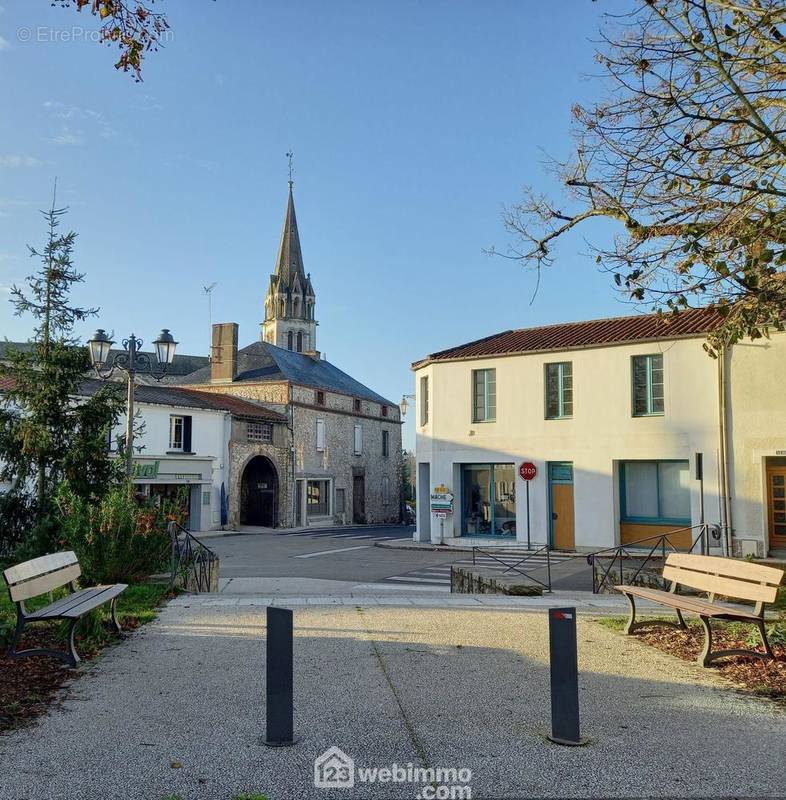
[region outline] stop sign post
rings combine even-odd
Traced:
[[[526,500],[527,522],[527,540],[528,550],[531,549],[530,522],[530,496],[529,489],[531,480],[535,478],[537,474],[537,467],[531,462],[523,462],[519,467],[519,476],[525,481],[526,487]]]

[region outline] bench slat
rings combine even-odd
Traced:
[[[71,619],[78,618],[118,596],[127,588],[127,584],[116,584],[108,586],[94,587],[100,589],[100,592],[91,597],[85,599],[69,608],[67,611],[62,612],[58,615]]]
[[[81,571],[77,563],[19,583],[9,585],[9,592],[12,601],[17,602],[26,600],[60,587],[79,578]]]
[[[76,554],[72,551],[64,551],[38,557],[8,568],[3,573],[7,583],[11,585],[52,572],[59,569],[77,564],[78,560]]]
[[[89,587],[70,594],[57,600],[43,608],[37,610],[27,615],[27,619],[43,619],[64,616],[62,612],[66,612],[70,609],[84,600],[89,599],[103,591],[105,587],[101,586],[99,587]]]
[[[731,607],[697,598],[683,596],[661,590],[629,585],[621,585],[614,587],[623,594],[628,594],[657,602],[668,607],[679,609],[700,615],[711,617],[732,617],[742,619],[759,620],[758,616],[751,612],[736,609]]]
[[[672,566],[667,563],[662,574],[664,579],[697,589],[726,596],[760,602],[772,603],[776,598],[778,590],[777,585],[765,585],[753,583],[749,581],[715,575],[682,567]]]
[[[679,567],[720,576],[779,586],[783,580],[785,572],[783,569],[736,559],[714,556],[704,556],[682,553],[671,553],[667,558],[666,565]]]

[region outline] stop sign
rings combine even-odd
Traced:
[[[530,481],[536,476],[537,472],[536,466],[530,462],[525,462],[520,465],[519,469],[519,473],[521,478],[526,481]]]

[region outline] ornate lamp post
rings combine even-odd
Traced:
[[[117,368],[127,374],[126,469],[126,476],[131,477],[133,466],[133,431],[135,380],[137,374],[149,374],[156,380],[162,380],[174,358],[177,343],[168,329],[163,329],[154,343],[156,360],[155,364],[148,354],[139,352],[144,342],[133,334],[122,342],[123,350],[110,358],[111,347],[114,343],[103,329],[98,329],[88,343],[92,365],[99,378],[108,380]]]

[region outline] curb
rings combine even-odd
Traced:
[[[431,545],[423,544],[395,545],[388,542],[375,542],[373,546],[385,549],[415,551],[443,552],[447,553],[458,552],[472,552],[472,548],[464,547],[459,547],[451,545]]]

